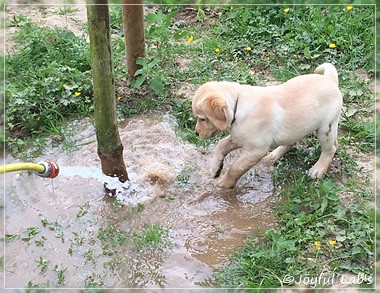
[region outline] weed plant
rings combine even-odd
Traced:
[[[134,243],[136,248],[157,247],[168,247],[170,244],[169,235],[169,231],[165,228],[158,224],[152,223],[152,224],[146,222],[143,226],[143,230],[141,233],[135,232],[133,233],[134,239]]]
[[[24,141],[26,137],[32,137],[39,134],[52,133],[59,128],[63,121],[68,118],[86,116],[92,111],[92,85],[89,61],[89,47],[85,40],[76,36],[70,31],[60,29],[40,28],[28,22],[23,24],[14,37],[18,50],[6,57],[7,86],[6,91],[6,110],[7,128],[9,132],[8,145],[13,154],[26,152],[27,146]]]

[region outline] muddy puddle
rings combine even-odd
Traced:
[[[20,288],[28,286],[78,288],[99,286],[105,288],[178,288],[215,287],[211,272],[228,260],[229,256],[250,236],[261,235],[269,228],[274,227],[273,203],[275,199],[271,176],[271,166],[262,164],[241,179],[237,188],[231,191],[218,190],[214,188],[208,172],[214,146],[202,150],[180,140],[174,130],[175,121],[167,115],[136,116],[119,129],[124,148],[125,158],[131,182],[122,185],[109,181],[117,187],[116,199],[105,195],[103,185],[109,178],[104,178],[100,171],[100,163],[97,156],[94,129],[90,120],[83,120],[72,125],[75,132],[73,139],[79,147],[67,154],[59,148],[46,149],[45,155],[35,161],[48,159],[58,163],[61,168],[60,176],[53,180],[40,178],[34,174],[22,173],[9,173],[5,175],[5,233],[7,238],[4,263],[6,288]],[[154,241],[157,232],[161,236],[158,246]],[[235,153],[228,160],[234,159]]]

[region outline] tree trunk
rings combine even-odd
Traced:
[[[116,113],[115,90],[112,56],[108,5],[106,0],[93,0],[91,3],[98,5],[87,5],[87,14],[90,40],[91,60],[94,94],[95,125],[98,148],[98,154],[101,161],[101,165],[103,173],[109,176],[118,177],[121,182],[129,180],[125,164],[123,158],[123,146],[120,139],[118,129]]]
[[[136,71],[141,67],[135,63],[138,57],[145,57],[145,47],[144,24],[144,11],[143,0],[122,0],[122,5],[123,25],[126,48],[127,61],[128,73],[128,78],[130,82],[135,79],[134,75]]]

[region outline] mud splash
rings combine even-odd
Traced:
[[[260,235],[275,224],[272,212],[273,190],[270,165],[258,165],[255,171],[244,176],[239,182],[239,186],[231,191],[216,190],[213,186],[208,171],[213,149],[201,150],[180,140],[174,130],[175,121],[167,115],[136,116],[120,129],[128,172],[132,181],[117,187],[116,200],[104,194],[103,183],[118,184],[101,174],[96,149],[94,129],[89,120],[83,120],[73,125],[78,132],[73,138],[81,147],[67,155],[56,149],[47,150],[45,158],[57,162],[61,167],[61,175],[53,180],[46,180],[32,174],[6,174],[5,214],[6,232],[9,238],[5,245],[5,288],[26,287],[31,284],[43,287],[81,288],[95,286],[106,288],[129,288],[133,287],[170,288],[213,287],[212,271],[227,260],[233,251],[243,244],[247,236]],[[147,223],[154,223],[166,228],[168,245],[153,247],[136,247],[132,237],[141,233]],[[226,160],[231,161],[236,153]]]

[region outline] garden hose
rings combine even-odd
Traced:
[[[43,161],[45,162],[33,163],[14,163],[0,166],[0,174],[6,173],[9,172],[26,170],[29,171],[35,171],[40,177],[49,178],[54,178],[58,176],[59,172],[59,166],[56,164],[50,161]]]

